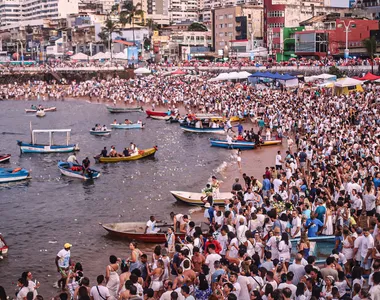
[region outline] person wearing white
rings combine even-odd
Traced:
[[[292,282],[294,276],[293,272],[288,272],[286,276],[286,282],[284,283],[280,283],[278,287],[280,289],[289,288],[291,291],[292,292],[291,299],[295,299],[296,295],[296,292],[297,288]]]
[[[293,210],[292,213],[291,230],[290,229],[291,237],[292,238],[300,237],[301,235],[301,219],[298,215],[298,214],[297,210]]]
[[[90,291],[90,294],[91,300],[105,300],[111,298],[108,288],[104,286],[105,280],[104,276],[103,275],[99,275],[97,278],[97,285],[92,287]]]
[[[156,221],[154,216],[150,216],[150,218],[146,224],[146,233],[153,234],[158,233],[160,230],[160,228],[156,227]]]
[[[210,270],[210,274],[212,274],[215,270],[214,265],[215,261],[220,261],[222,257],[219,254],[215,253],[215,245],[211,244],[208,246],[208,250],[210,254],[208,254],[206,258],[205,263],[209,268]]]
[[[246,299],[250,299],[250,295],[251,287],[250,281],[247,276],[238,275],[237,281],[240,285],[240,291],[239,298],[237,299],[242,299],[242,300]]]
[[[278,245],[279,257],[280,261],[290,262],[291,247],[291,242],[289,241],[289,237],[288,233],[284,232],[282,235],[281,240]]]

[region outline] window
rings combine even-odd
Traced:
[[[232,28],[233,26],[232,22],[231,24],[230,22],[228,25],[229,28]]]
[[[222,15],[220,15],[219,18],[219,20],[223,20],[224,16]]]
[[[268,13],[268,17],[284,17],[284,11],[271,11],[269,12]]]
[[[250,19],[251,18],[251,14],[248,14],[248,18]]]
[[[224,46],[225,44],[225,42],[223,41],[221,42],[219,42],[220,47],[221,46]]]
[[[351,24],[351,28],[356,28],[356,24]]]
[[[343,26],[343,24],[339,23],[338,25],[337,23],[337,28],[342,28]]]
[[[223,37],[224,35],[223,31],[222,33],[221,31],[219,34],[219,37]]]
[[[228,19],[232,19],[233,17],[232,13],[231,15],[230,13],[228,16]]]

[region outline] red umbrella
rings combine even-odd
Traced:
[[[179,69],[177,69],[177,70],[171,73],[171,75],[186,75],[186,72],[183,71]]]

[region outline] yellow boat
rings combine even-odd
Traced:
[[[180,191],[170,191],[170,192],[174,197],[177,201],[180,201],[190,205],[201,205],[203,206],[204,204],[201,199],[201,197],[206,197],[206,195],[202,193],[196,193]],[[214,204],[219,205],[224,205],[224,201],[232,198],[234,195],[229,192],[222,192],[218,195],[217,199],[213,199]]]
[[[261,143],[261,146],[267,146],[274,145],[278,145],[282,143],[282,139],[277,139],[275,140],[264,140],[262,145]]]
[[[153,156],[157,150],[157,146],[155,146],[155,147],[147,149],[141,150],[139,150],[139,154],[125,157],[98,157],[100,156],[94,157],[97,162],[104,163],[112,163],[128,161],[132,161],[137,160],[148,157]]]
[[[239,116],[232,116],[231,118],[230,116],[230,121],[233,122],[238,122],[246,120],[243,118],[239,118]]]

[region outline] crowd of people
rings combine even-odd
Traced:
[[[221,208],[213,203],[219,196],[219,183],[213,177],[204,200],[204,219],[199,226],[185,214],[171,214],[174,227],[165,232],[167,244],[157,246],[152,254],[142,252],[134,241],[129,244],[131,256],[122,260],[112,254],[104,273],[94,278],[85,277],[82,266],[71,261],[71,245],[67,243],[56,257],[56,266],[61,278],[56,286],[64,291],[57,297],[62,300],[153,299],[200,299],[259,300],[380,299],[380,171],[380,144],[379,91],[373,86],[364,86],[365,93],[353,92],[346,95],[331,96],[320,89],[305,87],[291,90],[269,89],[256,90],[254,86],[233,82],[209,83],[210,73],[180,77],[149,76],[130,80],[115,78],[108,80],[94,80],[63,85],[38,82],[0,86],[0,95],[28,98],[33,97],[85,97],[103,99],[114,103],[147,104],[156,107],[172,108],[181,105],[189,112],[219,113],[228,116],[246,116],[263,132],[272,136],[280,133],[287,143],[286,153],[278,152],[271,165],[264,170],[261,179],[244,174],[235,180],[230,197]],[[41,298],[36,292],[38,284],[32,281],[28,272],[19,278],[18,300],[31,300]],[[327,252],[321,254],[315,239],[331,243]],[[154,232],[155,220],[153,215],[147,224],[148,229]],[[5,292],[0,287],[0,300],[5,300]],[[110,155],[105,147],[104,156]]]

